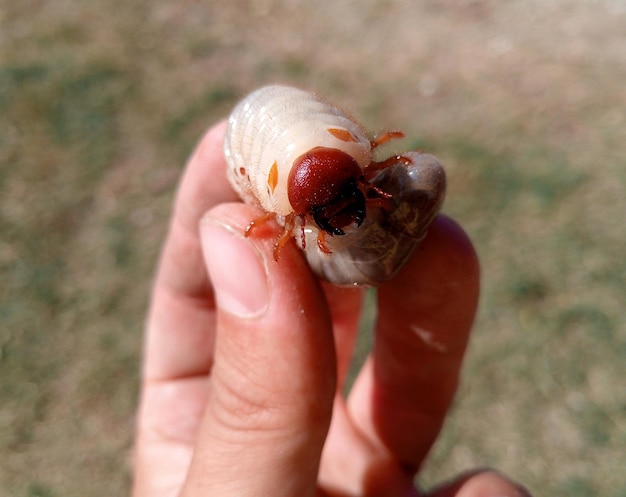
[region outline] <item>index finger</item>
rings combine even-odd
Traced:
[[[199,222],[205,212],[215,205],[237,199],[225,176],[226,166],[222,146],[226,123],[221,122],[209,130],[202,138],[187,164],[177,192],[168,234],[164,244],[155,280],[147,325],[147,333],[144,355],[144,376],[149,379],[161,380],[202,374],[210,369],[214,328],[215,324],[213,293],[203,260],[199,235]]]
[[[350,396],[350,408],[356,423],[364,434],[378,446],[389,453],[405,467],[415,469],[420,465],[438,434],[457,387],[460,369],[477,306],[479,290],[479,269],[478,260],[471,243],[461,228],[450,219],[440,216],[433,224],[426,239],[416,254],[396,277],[378,289],[378,316],[375,347]]]

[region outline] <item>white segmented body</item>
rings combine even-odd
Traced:
[[[224,146],[225,155],[229,166],[227,172],[230,182],[243,199],[249,202],[258,203],[267,211],[284,216],[294,212],[288,200],[287,179],[295,159],[315,147],[320,146],[342,150],[354,158],[363,169],[372,161],[371,144],[363,128],[340,110],[324,102],[312,93],[286,86],[267,86],[254,91],[238,104],[230,115]]]

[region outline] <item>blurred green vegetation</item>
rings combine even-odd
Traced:
[[[332,2],[215,1],[206,3],[37,1],[24,3],[10,0],[0,7],[0,444],[0,496],[122,495],[127,492],[143,319],[156,257],[166,228],[172,196],[186,157],[205,128],[225,115],[241,95],[264,83],[282,81],[309,87],[350,109],[371,131],[398,127],[408,134],[403,147],[419,148],[438,155],[448,167],[449,191],[444,211],[460,221],[474,240],[483,265],[482,302],[456,407],[424,471],[423,481],[428,484],[473,466],[496,466],[527,484],[536,495],[626,495],[626,318],[626,226],[626,96],[623,83],[626,79],[626,14],[617,2],[460,1]],[[370,306],[364,327],[374,318]]]

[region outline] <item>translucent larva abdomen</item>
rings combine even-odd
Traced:
[[[236,106],[230,116],[224,146],[226,158],[229,166],[227,174],[233,186],[244,199],[261,205],[266,211],[285,216],[295,211],[289,202],[287,180],[296,159],[316,147],[324,147],[343,151],[355,160],[363,170],[372,160],[371,144],[363,128],[340,110],[328,104],[309,92],[286,86],[268,86],[257,90],[246,97]]]

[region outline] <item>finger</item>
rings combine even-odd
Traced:
[[[319,477],[320,487],[332,496],[364,496],[371,497],[380,496],[417,497],[418,494],[413,481],[413,472],[409,472],[402,468],[388,452],[380,450],[380,446],[369,441],[353,422],[348,412],[343,398],[336,395],[330,430],[323,450]]]
[[[360,322],[364,291],[360,288],[351,288],[339,287],[324,282],[323,286],[331,313],[334,333],[337,358],[338,394],[342,394],[346,379],[354,353],[354,346]]]
[[[236,198],[225,177],[225,162],[221,147],[226,123],[220,123],[206,133],[189,161],[178,189],[168,235],[162,253],[154,285],[151,305],[148,317],[144,356],[144,377],[148,380],[160,380],[192,376],[209,371],[215,319],[212,291],[203,263],[198,230],[198,224],[203,214],[214,205]]]
[[[427,494],[428,497],[531,497],[530,493],[520,485],[511,481],[499,473],[492,471],[481,471],[467,474],[437,488]]]
[[[294,243],[282,247],[278,263],[273,260],[273,244],[279,234],[276,226],[268,222],[246,239],[242,234],[254,212],[250,207],[239,204],[224,204],[216,208],[203,220],[201,229],[205,259],[216,294],[218,321],[217,336],[208,405],[183,495],[312,495],[317,476],[320,455],[329,424],[336,382],[334,349],[330,317],[323,292]]]
[[[477,258],[469,239],[458,225],[444,217],[439,217],[432,226],[426,240],[415,255],[397,276],[378,290],[378,316],[374,351],[358,378],[349,400],[349,407],[355,423],[366,437],[382,449],[388,451],[405,467],[417,469],[437,436],[457,387],[460,367],[477,306],[479,287],[479,270]]]
[[[348,412],[342,402],[336,401],[331,427],[322,459],[321,480],[325,488],[332,493],[352,495],[386,495],[391,488],[394,495],[416,495],[413,480],[415,464],[401,460],[402,464],[398,464],[398,452],[408,450],[401,445],[394,452],[379,435],[377,427],[370,421],[374,408],[373,386],[375,377],[371,358],[358,378],[349,399]],[[424,259],[416,268],[413,260],[405,271],[409,272],[408,280],[417,273],[422,273],[423,290],[428,290],[425,286],[428,279],[437,280],[436,288],[440,283],[437,279],[439,266],[448,267],[446,252],[451,244],[454,252],[462,253],[469,248],[467,255],[476,274],[468,279],[478,278],[475,256],[470,246],[456,245],[459,241],[464,243],[468,241],[454,224],[446,227],[448,221],[438,220],[429,241],[417,257]],[[403,437],[407,437],[409,447],[422,446],[421,442],[415,440],[415,433],[420,434],[425,426],[415,423],[396,427]],[[396,311],[400,316],[405,315],[409,317],[411,313],[425,313],[436,304],[423,296],[423,304],[413,295],[410,306],[417,306],[409,312]],[[403,286],[397,291],[401,295],[382,296],[394,300],[406,300],[413,293],[404,291]],[[476,288],[470,288],[470,293],[475,300]],[[432,347],[441,348],[444,343],[432,343]],[[456,270],[451,265],[450,269],[454,275]],[[411,361],[403,367],[410,368]],[[384,287],[379,293],[385,293]],[[394,313],[391,306],[388,311]],[[425,435],[429,440],[432,435]],[[378,342],[384,339],[377,337]],[[446,232],[451,228],[451,233]]]

